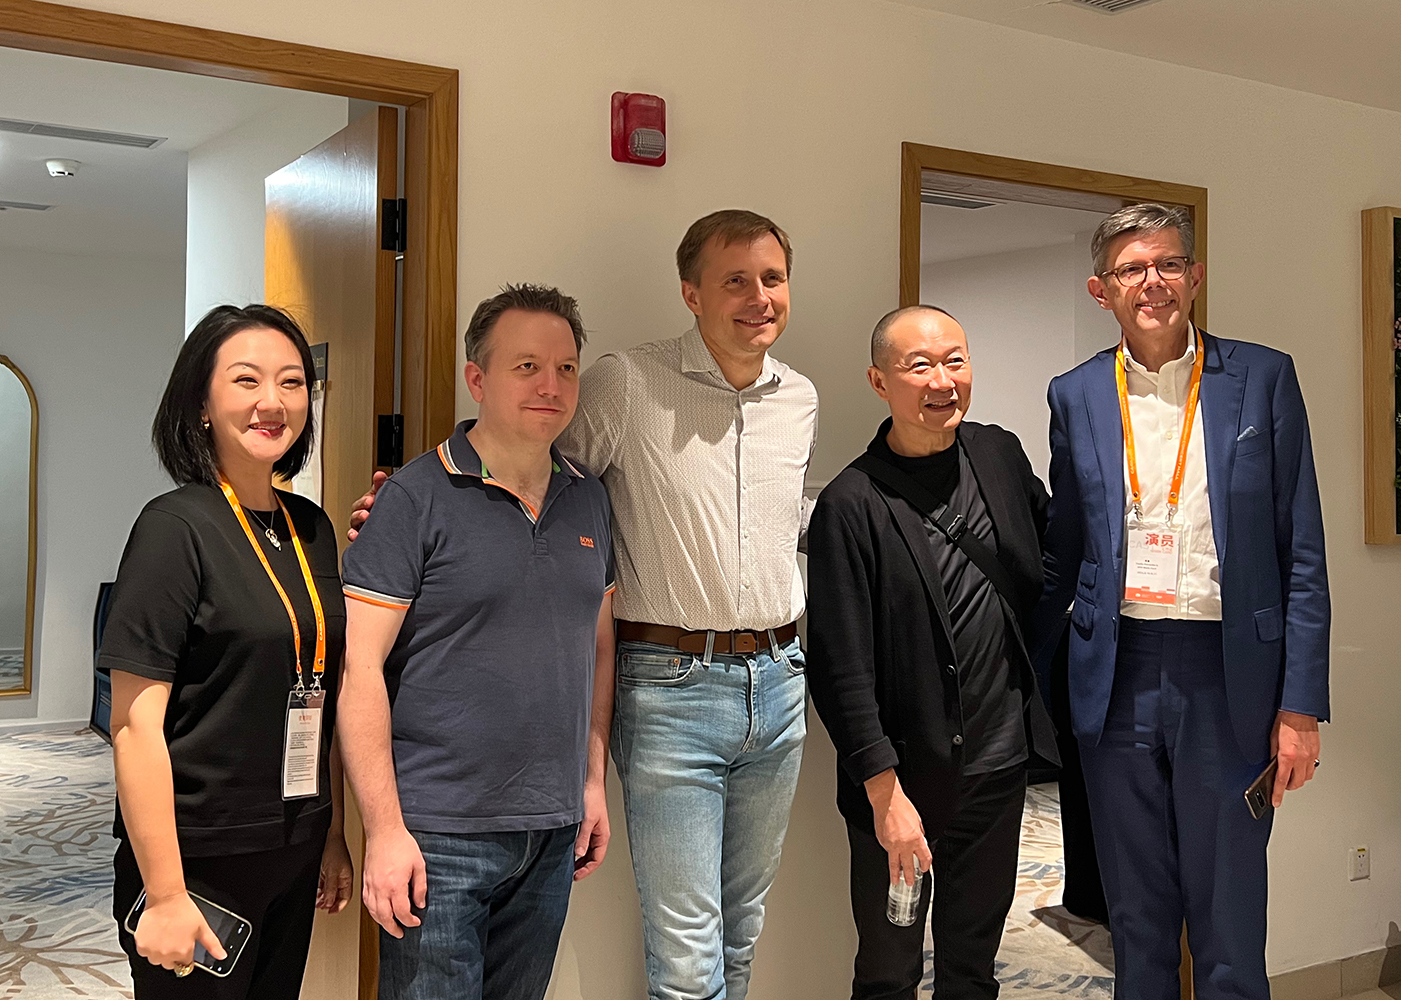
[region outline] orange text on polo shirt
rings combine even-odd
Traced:
[[[594,540],[590,537],[580,535],[579,539],[581,546],[589,548],[594,548],[595,546]]]

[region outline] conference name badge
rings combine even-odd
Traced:
[[[325,693],[320,690],[289,693],[282,768],[282,798],[287,800],[319,796],[319,761]]]
[[[1174,607],[1178,605],[1182,594],[1182,577],[1190,525],[1184,522],[1164,523],[1145,522],[1131,517],[1127,525],[1127,547],[1125,600],[1133,603]]]

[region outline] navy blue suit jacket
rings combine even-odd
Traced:
[[[1265,755],[1275,714],[1282,709],[1327,719],[1330,610],[1321,509],[1305,407],[1291,357],[1262,345],[1216,338],[1203,332],[1205,358],[1200,394],[1212,526],[1219,564],[1226,691],[1236,736],[1246,756]],[[1095,745],[1102,734],[1113,682],[1124,575],[1125,537],[1124,443],[1116,386],[1114,349],[1108,349],[1052,381],[1049,388],[1052,497],[1045,540],[1043,597],[1033,619],[1034,645],[1044,653],[1055,647],[1066,607],[1074,600],[1069,648],[1069,682],[1073,728],[1078,738]]]

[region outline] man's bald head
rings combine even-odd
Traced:
[[[957,319],[945,309],[931,305],[919,304],[893,310],[881,318],[874,328],[871,341],[871,355],[872,365],[883,370],[888,370],[891,345],[889,333],[892,327],[900,320],[908,315],[929,312],[945,316],[957,323]]]

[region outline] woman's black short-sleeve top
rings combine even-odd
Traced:
[[[151,500],[135,523],[120,564],[98,661],[100,671],[120,671],[172,684],[165,724],[174,782],[176,823],[182,855],[193,856],[260,852],[325,836],[331,817],[329,754],[345,632],[345,608],[338,571],[338,549],[334,528],[322,509],[304,497],[278,492],[295,524],[322,603],[327,633],[320,797],[282,801],[281,774],[288,696],[295,683],[293,631],[285,608],[221,489],[193,483]],[[311,602],[282,511],[250,514],[253,533],[297,614],[303,669],[309,687],[315,648],[316,624]],[[272,525],[282,545],[278,549],[266,538],[256,517]],[[126,839],[119,803],[113,835]]]

